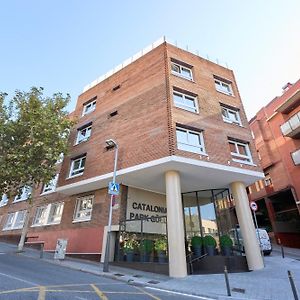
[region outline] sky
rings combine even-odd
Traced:
[[[282,87],[288,82],[295,83],[300,77],[300,0],[254,0],[250,1],[226,0],[112,0],[108,1],[100,0],[42,0],[8,0],[0,3],[0,91],[5,92],[12,96],[15,90],[27,91],[33,86],[44,87],[46,96],[56,92],[69,93],[72,100],[68,107],[69,112],[74,109],[78,95],[82,93],[83,87],[136,53],[162,36],[177,42],[179,46],[198,52],[202,56],[233,69],[248,119],[254,116],[256,112],[274,98],[282,93]]]

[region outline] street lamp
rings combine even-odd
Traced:
[[[103,268],[103,272],[108,272],[109,270],[109,262],[110,242],[111,229],[112,217],[112,209],[113,199],[114,195],[111,195],[110,199],[109,216],[108,224],[107,237],[106,241],[105,254]],[[114,164],[113,177],[113,184],[115,184],[116,174],[117,165],[118,153],[118,144],[112,139],[107,139],[106,142],[107,148],[114,148],[115,150]]]

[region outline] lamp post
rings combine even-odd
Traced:
[[[113,199],[114,195],[111,195],[110,199],[109,214],[108,226],[107,237],[106,241],[105,254],[103,268],[103,272],[108,272],[109,270],[109,262],[110,242],[111,229],[112,217],[112,209]],[[118,145],[114,140],[110,139],[108,140],[106,140],[107,147],[110,148],[114,148],[115,150],[114,164],[113,177],[113,184],[115,184],[116,176],[117,163],[118,155]]]

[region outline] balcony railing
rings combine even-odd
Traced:
[[[286,122],[280,127],[283,135],[288,137],[295,138],[300,138],[300,112],[299,112],[293,116]]]

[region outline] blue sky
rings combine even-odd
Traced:
[[[27,90],[32,86],[43,86],[47,95],[58,91],[71,94],[72,102],[69,106],[70,110],[74,109],[77,98],[84,86],[159,38],[164,35],[184,47],[188,45],[189,49],[199,51],[200,55],[226,64],[234,70],[247,115],[251,117],[264,105],[281,93],[281,87],[289,81],[294,82],[300,78],[300,0],[279,1],[275,0],[234,1],[210,0],[154,0],[148,1],[138,0],[86,1],[66,0],[22,1],[10,0],[0,2],[0,91],[5,91],[12,95],[15,89]]]

